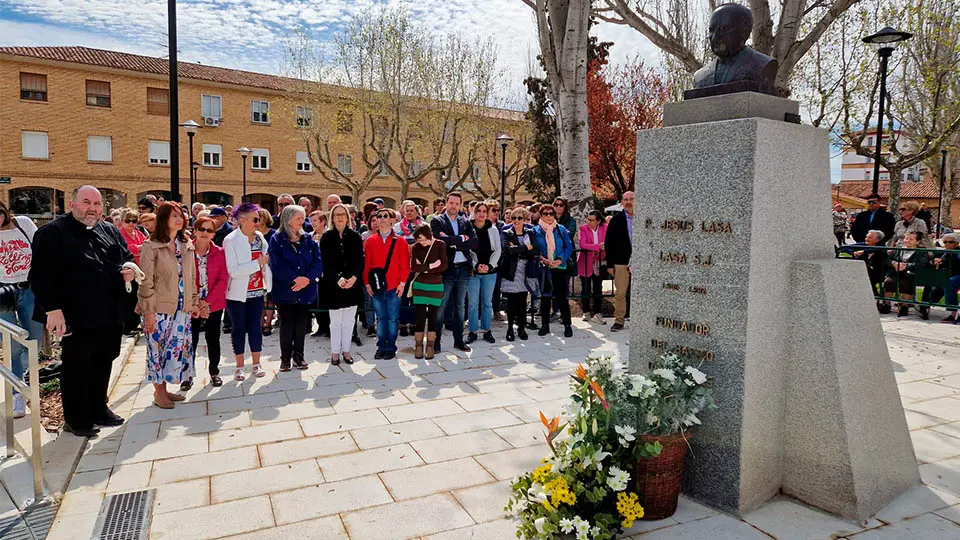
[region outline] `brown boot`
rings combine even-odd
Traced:
[[[415,353],[414,355],[415,359],[422,359],[424,356],[423,344],[424,340],[424,332],[417,332],[414,334],[415,340]]]
[[[435,351],[434,347],[436,336],[436,332],[427,332],[425,359],[433,359],[435,355]]]

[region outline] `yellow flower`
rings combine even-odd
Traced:
[[[638,495],[634,493],[621,492],[617,494],[617,510],[623,516],[622,525],[626,530],[633,526],[635,520],[644,517],[644,511],[642,507],[638,502]]]
[[[550,463],[546,463],[546,464],[538,468],[533,471],[533,478],[534,482],[545,485],[551,473],[550,473],[552,466]]]
[[[570,490],[565,478],[559,475],[558,477],[544,485],[545,490],[551,494],[551,503],[555,506],[559,506],[561,503],[571,505],[576,504],[576,495]]]

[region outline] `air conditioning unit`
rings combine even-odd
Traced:
[[[220,123],[221,119],[216,117],[205,117],[204,120],[204,125],[207,127],[218,127]]]

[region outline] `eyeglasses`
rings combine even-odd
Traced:
[[[555,213],[551,212],[541,212],[541,217],[555,217],[556,215]]]
[[[513,219],[511,220],[516,221],[522,221],[525,219],[521,216],[515,216],[511,218]]]
[[[560,202],[554,202],[553,205],[555,207],[564,207],[565,205],[564,203]]]
[[[258,217],[254,217],[249,219],[255,224],[259,224],[260,222],[260,218]]]
[[[139,220],[137,219],[127,219],[123,221],[125,222],[123,223],[133,224],[137,224]]]
[[[214,229],[202,228],[198,228],[197,227],[196,232],[210,233],[211,234],[215,233],[215,231]]]
[[[380,219],[389,219],[393,217],[392,215],[388,214],[380,214],[376,216]]]

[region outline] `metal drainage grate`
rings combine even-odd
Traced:
[[[112,495],[103,502],[93,538],[97,540],[146,540],[149,532],[155,490],[144,490],[140,491]]]
[[[47,537],[59,506],[47,502],[32,506],[22,513],[13,515],[5,518],[0,518],[0,539],[7,540],[43,540]]]

